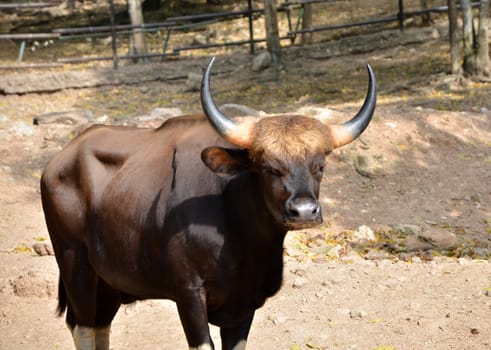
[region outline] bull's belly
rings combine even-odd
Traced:
[[[102,279],[108,286],[124,295],[138,300],[143,299],[173,299],[175,293],[172,292],[171,283],[169,280],[169,272],[166,272],[165,266],[160,266],[156,264],[145,263],[144,261],[139,261],[138,255],[130,256],[123,254],[114,254],[114,251],[97,250],[97,254],[89,254],[90,262],[98,277]]]

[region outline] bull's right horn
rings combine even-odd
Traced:
[[[368,91],[363,105],[357,114],[350,120],[342,124],[327,125],[330,130],[331,142],[333,148],[338,148],[351,142],[355,139],[365,130],[372,118],[376,105],[376,82],[374,73],[370,65],[367,65],[367,68],[369,76],[369,82]]]
[[[212,57],[206,68],[202,79],[201,88],[201,103],[205,114],[211,124],[215,129],[224,139],[237,146],[245,148],[250,148],[252,141],[251,136],[253,124],[245,123],[240,123],[225,116],[216,105],[212,97],[210,89],[210,78],[211,68],[216,57]]]

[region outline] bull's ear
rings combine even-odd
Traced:
[[[208,147],[202,151],[201,156],[202,160],[207,167],[220,176],[231,176],[250,168],[250,163],[248,151],[245,149],[235,149],[216,147]]]

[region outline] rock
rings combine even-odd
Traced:
[[[292,285],[292,287],[298,289],[308,284],[308,280],[306,278],[302,277],[297,277],[294,281]]]
[[[352,319],[360,319],[365,318],[368,314],[367,312],[363,311],[355,311],[351,310],[349,313],[349,317]]]
[[[366,260],[383,260],[388,258],[389,254],[386,252],[374,249],[370,249],[364,256]]]
[[[5,165],[1,167],[2,171],[6,172],[7,173],[12,173],[12,168],[9,166]]]
[[[435,247],[443,249],[452,249],[457,247],[458,241],[456,236],[451,232],[444,230],[433,229],[425,232],[420,233],[418,236],[419,239],[429,243],[430,244]]]
[[[415,235],[411,235],[411,236],[406,237],[403,244],[407,251],[410,252],[415,252],[429,250],[435,247],[430,242],[423,240],[421,240],[419,236]]]
[[[228,103],[229,104],[224,104],[220,106],[220,109],[225,115],[233,117],[236,116],[259,116],[260,112],[247,106],[238,104]]]
[[[172,107],[174,108],[157,108],[153,109],[150,113],[149,119],[158,119],[160,118],[165,120],[178,116],[182,115],[183,113],[181,109],[176,107]]]
[[[470,329],[471,334],[476,335],[480,334],[480,332],[479,328],[474,328],[476,327]]]
[[[361,175],[365,177],[371,178],[375,177],[375,168],[373,163],[367,156],[363,155],[358,155],[355,157],[354,164],[355,170]]]
[[[338,244],[330,249],[325,253],[326,255],[327,256],[333,258],[339,258],[341,254],[341,252],[343,248],[342,246]]]
[[[421,230],[418,226],[414,225],[404,224],[400,224],[392,227],[395,232],[395,233],[405,235],[403,236],[412,235],[418,235],[421,231]]]
[[[35,243],[34,245],[33,243],[33,248],[36,253],[41,256],[52,255],[54,255],[53,250],[51,246],[45,243]]]
[[[433,29],[435,30],[432,30],[430,35],[432,39],[439,39],[441,36],[438,30],[437,29]]]
[[[305,269],[301,268],[296,268],[292,270],[291,269],[291,273],[297,276],[301,277],[305,277],[307,275],[307,271]]]
[[[341,316],[348,317],[350,316],[351,310],[350,310],[346,308],[340,308],[336,310],[336,313]]]
[[[198,33],[194,35],[191,45],[194,46],[199,46],[206,45],[208,42],[207,38],[205,35]]]
[[[200,90],[201,85],[202,75],[197,73],[189,72],[187,77],[186,84],[186,91],[191,92],[195,92]]]
[[[94,114],[90,111],[81,109],[79,110],[75,110],[59,112],[49,113],[40,115],[33,118],[33,124],[35,125],[57,123],[62,124],[73,125],[77,125],[86,123],[90,120],[94,119]]]
[[[303,115],[315,118],[320,120],[323,122],[328,122],[332,120],[336,117],[342,115],[342,114],[336,111],[326,108],[317,107],[313,106],[303,106],[296,111],[299,115]]]
[[[101,116],[95,119],[95,122],[100,124],[104,124],[104,123],[108,122],[109,118],[107,115],[102,115],[104,116]]]
[[[271,66],[271,56],[269,52],[268,51],[264,51],[258,55],[253,59],[252,68],[253,71],[257,72],[265,69]]]
[[[277,316],[268,316],[268,320],[269,320],[275,325],[277,325],[285,323],[288,319],[286,316],[279,315]]]
[[[22,121],[16,121],[18,122],[14,122],[9,131],[14,134],[20,136],[32,136],[36,131],[36,130],[33,126],[26,123]]]
[[[354,232],[353,237],[358,240],[373,241],[377,240],[376,239],[375,235],[372,229],[366,225],[362,225]]]

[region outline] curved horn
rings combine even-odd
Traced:
[[[218,107],[216,105],[211,94],[210,87],[210,75],[212,66],[216,57],[212,57],[206,68],[202,79],[201,88],[201,102],[204,112],[208,119],[208,120],[218,133],[227,141],[240,147],[249,148],[251,144],[251,138],[252,124],[240,123],[229,118],[222,114]]]
[[[356,115],[350,120],[342,124],[332,125],[328,125],[330,131],[333,148],[338,148],[351,142],[355,139],[365,130],[372,118],[376,105],[376,81],[374,73],[370,65],[367,65],[367,68],[369,76],[369,82],[368,91],[363,105]]]

